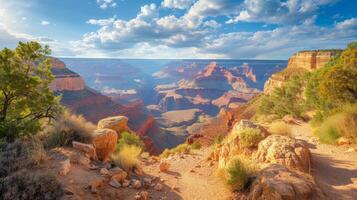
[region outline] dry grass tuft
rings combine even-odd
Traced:
[[[75,115],[70,113],[69,111],[65,111],[61,117],[55,121],[53,125],[46,127],[42,134],[48,137],[47,140],[47,146],[51,148],[58,146],[62,146],[71,145],[72,141],[77,141],[87,143],[91,142],[94,130],[96,129],[96,126],[89,122],[82,116]]]
[[[133,170],[133,169],[139,165],[139,157],[141,153],[142,149],[140,147],[133,145],[125,145],[120,149],[121,150],[113,155],[112,154],[112,159],[115,164],[123,168],[124,170],[129,171]]]
[[[272,134],[279,135],[281,135],[290,136],[292,132],[291,127],[289,125],[282,121],[276,121],[272,123],[268,129],[268,132]]]

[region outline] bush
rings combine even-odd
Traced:
[[[241,147],[245,148],[249,148],[257,146],[259,142],[263,139],[265,138],[263,137],[260,129],[252,128],[244,128],[246,129],[242,130],[238,133],[239,137],[239,142],[241,146]]]
[[[272,115],[270,114],[276,115],[281,118],[287,115],[291,115],[298,118],[302,118],[302,114],[305,109],[305,102],[303,98],[303,89],[310,74],[306,73],[302,75],[295,75],[291,77],[286,81],[282,87],[278,87],[273,90],[272,94],[263,96],[258,109],[258,114],[268,115]]]
[[[134,145],[124,145],[118,153],[117,151],[114,155],[113,153],[112,159],[115,164],[123,168],[124,170],[129,171],[133,170],[133,168],[139,165],[139,157],[142,151],[143,150],[139,147]]]
[[[318,126],[314,133],[321,141],[326,143],[335,144],[340,137],[343,136],[351,139],[357,141],[357,104],[353,105],[346,105],[341,108],[340,111],[332,115],[322,122],[321,126]]]
[[[196,150],[201,148],[201,143],[198,141],[194,141],[191,145],[191,149]]]
[[[222,142],[224,137],[223,136],[222,134],[219,134],[215,136],[214,141],[214,145],[218,145]]]
[[[91,142],[93,135],[92,135],[96,127],[91,123],[85,120],[83,116],[79,116],[72,114],[68,111],[66,111],[55,121],[53,125],[48,126],[42,133],[48,136],[47,143],[47,147],[52,148],[58,146],[62,146],[71,145],[72,141],[77,141],[87,143]]]
[[[243,161],[237,158],[235,158],[230,161],[226,170],[226,182],[235,190],[239,190],[243,189],[248,180],[249,174],[247,167]]]
[[[28,141],[22,141],[18,140],[12,143],[7,144],[1,149],[0,154],[0,178],[5,177],[21,169],[33,167],[43,162],[46,156],[44,149],[41,142],[37,139],[32,138]]]
[[[44,173],[40,173],[27,170],[21,170],[10,175],[4,178],[0,178],[0,199],[7,200],[19,199],[38,200],[45,200],[60,199],[64,193],[60,184],[53,175],[48,174]]]
[[[272,133],[270,134],[283,135],[290,136],[292,131],[289,125],[282,121],[276,121],[272,123],[269,127],[268,132]]]
[[[143,142],[138,135],[137,135],[133,133],[126,132],[122,132],[120,135],[120,139],[118,141],[117,147],[117,151],[119,151],[126,145],[133,145],[138,147],[142,149],[143,150],[145,146]]]

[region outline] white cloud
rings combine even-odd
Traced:
[[[50,25],[50,22],[45,20],[43,20],[42,22],[41,20],[41,25],[45,26]]]
[[[357,30],[357,18],[350,18],[352,19],[348,19],[337,24],[336,27],[339,29],[353,29]]]
[[[105,9],[109,7],[116,7],[117,3],[116,4],[115,0],[97,0],[97,3],[101,9]]]
[[[242,8],[237,16],[227,21],[227,23],[236,23],[240,21],[249,22],[260,22],[276,24],[291,24],[302,23],[308,18],[312,17],[321,6],[334,3],[337,0],[322,0],[318,1],[306,0],[289,0],[285,1],[281,0],[245,0],[243,4],[242,3]]]
[[[103,19],[98,20],[94,19],[91,19],[86,22],[86,23],[94,25],[106,26],[111,24],[115,21],[115,17],[111,17],[113,18]]]
[[[204,24],[205,26],[213,28],[218,28],[222,25],[217,22],[218,21],[212,20],[207,20],[209,21],[205,21]]]
[[[182,9],[186,9],[190,7],[196,0],[164,0],[161,5],[164,7],[169,8]]]

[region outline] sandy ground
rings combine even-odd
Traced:
[[[306,123],[301,124],[292,126],[293,134],[296,138],[306,141],[309,148],[312,154],[312,165],[313,167],[311,172],[317,183],[329,199],[350,200],[357,200],[357,151],[347,152],[349,147],[331,145],[320,143],[313,135],[310,126]]]

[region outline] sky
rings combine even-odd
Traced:
[[[294,53],[301,50],[336,48],[344,48],[349,42],[357,41],[357,0],[156,0],[152,1],[146,0],[0,0],[0,48],[14,48],[19,41],[29,41],[34,40],[50,46],[53,55],[60,57],[119,58],[161,58],[192,59],[196,58],[215,59],[286,59]]]

